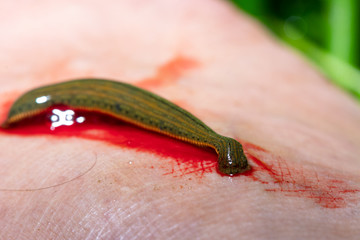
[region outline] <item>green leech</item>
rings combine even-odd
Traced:
[[[236,140],[218,134],[211,129],[200,120],[187,111],[159,96],[129,84],[120,82],[101,79],[80,79],[46,86],[32,90],[19,97],[12,106],[6,120],[2,126],[6,128],[17,122],[40,113],[52,106],[62,104],[77,109],[82,109],[101,112],[146,129],[154,131],[200,146],[206,146],[215,149],[218,154],[218,169],[221,173],[232,176],[241,173],[250,169],[247,159],[243,151],[242,145]]]

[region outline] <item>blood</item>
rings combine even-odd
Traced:
[[[291,197],[299,197],[309,199],[325,208],[342,208],[359,202],[360,198],[359,194],[360,190],[357,186],[351,184],[348,178],[344,175],[333,172],[329,169],[320,169],[313,166],[297,164],[293,162],[290,163],[281,157],[273,155],[269,151],[252,144],[244,143],[244,148],[249,161],[253,167],[252,171],[245,173],[251,179],[262,184],[266,192],[279,193]]]
[[[24,136],[47,135],[58,138],[75,136],[80,138],[104,141],[109,144],[155,154],[163,159],[167,159],[167,164],[160,164],[164,170],[163,174],[176,177],[190,175],[201,177],[208,173],[216,172],[217,158],[216,152],[209,148],[201,148],[125,123],[110,116],[96,112],[74,110],[73,123],[69,126],[61,126],[53,128],[51,118],[53,109],[64,111],[69,109],[65,106],[57,106],[49,109],[45,112],[17,123],[6,129],[0,129],[0,133]],[[302,164],[297,164],[292,161],[288,161],[256,145],[246,142],[241,142],[252,169],[240,175],[243,179],[262,184],[267,194],[281,194],[286,196],[309,199],[315,203],[325,208],[341,208],[359,202],[360,189],[350,184],[346,177],[337,173],[331,173],[329,169],[323,170],[318,167]],[[81,123],[76,122],[77,117],[84,117],[85,121]]]
[[[165,64],[159,67],[155,75],[152,77],[147,78],[137,83],[136,85],[140,87],[148,89],[152,87],[156,87],[173,83],[175,82],[187,71],[198,66],[198,62],[193,59],[186,57],[182,56],[178,56],[173,59]]]
[[[48,135],[53,137],[62,138],[75,136],[80,138],[104,141],[109,144],[127,148],[135,149],[155,154],[163,159],[175,159],[175,161],[167,161],[171,164],[161,164],[165,175],[171,175],[177,177],[192,173],[200,177],[207,173],[216,171],[217,159],[217,155],[215,151],[210,148],[201,148],[154,132],[148,131],[124,122],[113,117],[97,112],[84,111],[71,109],[75,112],[73,119],[80,117],[84,117],[85,121],[81,123],[75,122],[69,126],[60,126],[52,129],[52,123],[51,118],[53,109],[58,109],[62,111],[69,110],[67,106],[54,106],[45,112],[19,122],[12,124],[10,128],[4,129],[0,128],[0,133],[10,134],[24,136]]]

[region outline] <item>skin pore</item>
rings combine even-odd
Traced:
[[[73,3],[69,1],[24,3],[21,8],[9,1],[1,2],[1,29],[5,37],[0,40],[1,55],[0,60],[0,117],[2,122],[14,100],[24,92],[40,86],[82,77],[97,77],[117,79],[142,87],[170,100],[198,117],[218,133],[240,140],[253,171],[235,177],[224,177],[216,172],[216,153],[210,149],[201,149],[95,115],[91,126],[54,132],[35,122],[31,122],[14,132],[0,131],[0,212],[1,238],[8,239],[142,239],[146,238],[165,239],[193,238],[298,239],[310,238],[329,239],[355,239],[360,233],[359,191],[360,119],[359,104],[331,84],[299,56],[277,42],[258,24],[223,1],[207,0],[191,1],[121,1]]]

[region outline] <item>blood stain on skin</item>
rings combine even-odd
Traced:
[[[154,87],[170,84],[176,82],[179,78],[183,76],[185,72],[189,70],[199,66],[198,62],[188,57],[178,56],[173,59],[167,63],[159,67],[155,75],[152,77],[147,78],[135,84],[140,87],[148,89]]]
[[[71,137],[75,136],[86,139],[97,140],[103,141],[113,145],[150,152],[162,157],[166,164],[159,165],[163,170],[165,175],[170,175],[176,177],[183,176],[189,174],[194,174],[198,176],[202,176],[206,173],[215,171],[217,160],[217,155],[214,150],[201,148],[160,134],[142,129],[101,113],[77,110],[74,110],[75,114],[73,118],[83,117],[87,120],[81,123],[75,121],[69,126],[63,125],[52,130],[51,118],[53,109],[58,109],[62,111],[70,109],[65,106],[58,106],[47,109],[47,111],[13,125],[10,129],[0,129],[0,133],[2,133],[25,136],[48,135],[59,138],[64,137]],[[154,166],[149,167],[154,169]]]
[[[52,128],[51,115],[54,108],[64,111],[69,109],[65,106],[56,106],[41,114],[18,123],[10,129],[0,129],[0,133],[24,136],[47,135],[58,138],[75,136],[80,138],[103,141],[113,145],[153,153],[167,162],[159,165],[164,171],[164,175],[178,177],[190,175],[201,178],[207,173],[216,172],[217,156],[213,149],[201,148],[153,132],[147,131],[100,113],[76,110],[73,119],[84,117],[85,121],[80,123],[75,120],[72,125]],[[307,165],[302,165],[287,161],[254,144],[242,142],[246,154],[253,170],[240,175],[246,179],[262,184],[265,191],[271,194],[282,194],[286,196],[310,199],[324,208],[343,208],[352,203],[358,203],[360,190],[350,184],[346,177],[335,173]],[[10,108],[10,104],[6,103],[3,107]],[[150,166],[150,169],[159,167]],[[5,115],[0,112],[0,116]]]
[[[312,167],[308,165],[302,165],[291,162],[291,166],[286,160],[252,144],[244,143],[244,148],[247,156],[253,168],[251,172],[245,174],[255,181],[264,185],[267,192],[281,193],[290,197],[298,197],[310,199],[324,208],[343,208],[350,204],[359,202],[360,198],[360,190],[356,186],[352,186],[348,178],[337,173],[330,173],[331,169],[324,170],[317,167]]]

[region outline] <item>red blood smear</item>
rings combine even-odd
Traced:
[[[244,147],[248,152],[246,154],[253,167],[253,170],[244,174],[248,176],[253,180],[262,183],[265,187],[265,191],[270,192],[278,192],[290,197],[298,197],[310,199],[321,206],[327,208],[341,208],[346,207],[350,204],[355,204],[359,202],[360,198],[359,194],[360,190],[356,185],[350,185],[346,176],[335,173],[329,173],[330,170],[315,169],[314,167],[291,163],[291,167],[285,160],[280,157],[273,155],[267,151],[258,147],[252,148],[252,144],[244,143]],[[263,160],[273,159],[268,164],[261,160],[249,152],[249,151],[255,153],[256,155],[263,156]]]
[[[85,117],[85,121],[82,123],[75,122],[69,126],[61,126],[51,129],[51,118],[53,109],[58,109],[63,111],[71,109],[65,106],[54,106],[45,112],[14,124],[9,129],[0,129],[0,133],[6,133],[24,136],[45,135],[50,135],[56,137],[76,137],[95,140],[101,140],[114,145],[153,153],[163,157],[172,158],[177,160],[163,166],[166,174],[171,174],[174,176],[180,176],[192,173],[201,176],[205,173],[216,171],[217,159],[217,154],[212,148],[201,148],[154,132],[148,131],[122,121],[110,116],[96,112],[92,112],[80,110],[74,110],[75,114],[72,118]]]
[[[201,148],[170,138],[166,136],[145,130],[103,114],[79,110],[75,110],[74,120],[82,115],[86,120],[82,123],[75,122],[70,126],[60,126],[51,131],[51,123],[50,119],[54,108],[63,110],[70,109],[64,106],[58,106],[50,108],[46,112],[20,122],[7,129],[1,129],[0,133],[14,134],[23,136],[46,135],[57,137],[66,137],[75,136],[87,139],[99,140],[122,147],[130,148],[153,153],[163,157],[169,157],[173,159],[172,164],[164,164],[165,174],[170,174],[175,177],[193,174],[201,177],[206,173],[216,172],[217,156],[213,150],[208,148]],[[262,184],[266,192],[273,193],[281,193],[287,196],[311,199],[316,203],[325,208],[340,208],[359,201],[359,189],[348,184],[345,177],[317,169],[313,166],[303,166],[290,163],[260,147],[250,143],[242,142],[246,154],[252,167],[251,170],[240,175]]]
[[[148,89],[149,88],[161,86],[169,84],[174,83],[178,80],[183,76],[185,72],[189,70],[199,66],[199,63],[193,59],[186,57],[182,56],[178,56],[173,59],[165,64],[159,67],[156,73],[153,77],[147,78],[137,83],[137,86]]]

